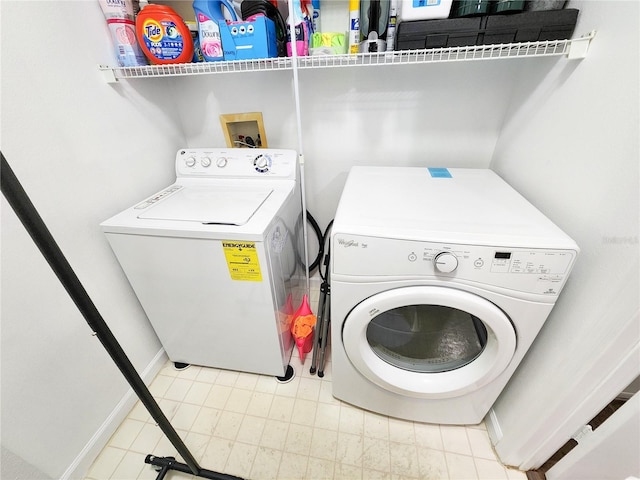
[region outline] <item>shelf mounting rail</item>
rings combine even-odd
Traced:
[[[114,67],[103,65],[98,67],[108,83],[114,83],[121,79],[146,78],[174,76],[187,76],[208,74],[287,70],[292,70],[294,60],[298,69],[418,64],[464,61],[555,56],[566,56],[569,60],[586,58],[590,43],[597,32],[593,31],[584,36],[574,39],[497,44],[398,51],[392,52],[309,56],[293,58],[283,57],[248,60],[156,65],[129,67]]]

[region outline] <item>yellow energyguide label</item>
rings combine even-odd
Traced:
[[[255,242],[227,241],[222,242],[225,257],[228,267],[230,275],[232,280],[262,282],[262,277]]]

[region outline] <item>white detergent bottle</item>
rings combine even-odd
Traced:
[[[193,7],[198,27],[198,32],[200,47],[205,61],[217,61],[224,60],[224,55],[219,26],[219,21],[226,21],[223,12],[223,7],[227,9],[232,20],[236,21],[237,17],[232,4],[227,0],[194,0]]]

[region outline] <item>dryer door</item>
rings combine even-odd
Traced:
[[[344,321],[342,333],[344,347],[352,364],[367,378],[384,389],[404,395],[422,398],[443,398],[459,396],[478,389],[490,382],[505,370],[513,357],[516,345],[516,333],[511,321],[501,309],[482,297],[452,288],[429,286],[414,286],[385,291],[368,298],[356,306]]]

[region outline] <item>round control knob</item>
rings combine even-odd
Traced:
[[[189,167],[194,167],[196,163],[196,159],[193,157],[188,157],[185,161],[186,166]]]
[[[211,164],[212,163],[210,158],[208,157],[203,157],[200,162],[203,167],[209,167]]]
[[[449,252],[442,252],[437,254],[434,258],[434,266],[436,270],[442,273],[451,273],[456,269],[458,265],[458,261],[455,255]]]
[[[269,156],[267,155],[259,155],[254,159],[253,163],[256,170],[257,171],[261,173],[264,173],[268,171],[271,165],[271,160]]]
[[[222,168],[224,168],[227,164],[227,158],[223,157],[219,157],[216,161],[216,163],[217,167]]]

